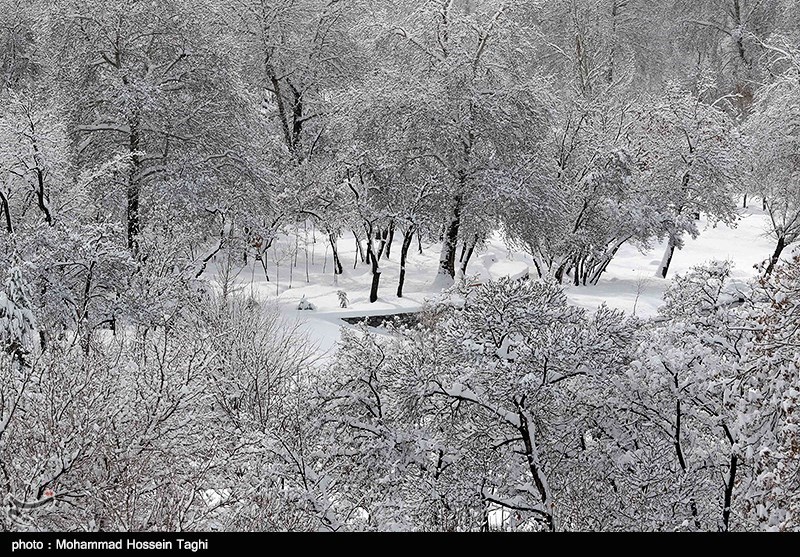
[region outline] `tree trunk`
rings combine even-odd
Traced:
[[[533,256],[532,258],[537,274],[538,278],[544,278],[543,273],[542,264],[540,264],[539,259],[537,256]]]
[[[395,229],[395,222],[393,218],[389,223],[388,232],[388,238],[385,251],[385,257],[387,260],[390,259],[390,253],[394,237]]]
[[[41,155],[37,141],[37,131],[32,112],[26,109],[30,132],[30,137],[34,163],[33,171],[36,177],[37,186],[35,192],[37,200],[37,205],[44,215],[48,225],[53,226],[54,222],[50,209],[45,189],[45,172]]]
[[[378,295],[378,290],[381,272],[379,264],[379,259],[374,252],[373,243],[370,237],[368,235],[367,250],[367,254],[371,264],[372,279],[369,298],[370,303],[377,301]]]
[[[44,172],[38,165],[35,171],[37,179],[37,189],[36,194],[38,207],[42,212],[48,225],[52,226],[55,224],[50,210],[45,191],[44,176]],[[38,155],[38,149],[34,142],[34,150]]]
[[[139,122],[138,115],[135,111],[129,122],[130,131],[129,138],[129,152],[131,155],[131,167],[129,171],[127,193],[127,210],[126,214],[127,220],[127,239],[128,249],[135,253],[137,250],[137,239],[140,233],[140,200],[141,186],[140,179],[141,163],[139,153],[140,145]]]
[[[743,197],[743,203],[742,207],[745,208],[747,208],[748,204],[748,196],[746,192]]]
[[[371,283],[369,300],[371,304],[372,303],[376,302],[378,297],[378,291],[381,272],[377,266],[378,265],[374,265],[372,273],[372,279]]]
[[[258,256],[261,263],[265,274],[265,278],[267,282],[271,282],[270,281],[268,270],[268,250],[269,246],[266,247],[268,248],[264,250],[263,255]]]
[[[403,296],[403,290],[406,272],[406,263],[409,249],[413,239],[415,228],[410,226],[404,233],[401,249],[400,262],[400,272],[397,293],[397,297],[402,298]]]
[[[589,276],[589,284],[595,285],[598,283],[601,276],[607,269],[610,263],[616,255],[618,251],[628,240],[617,241],[617,242],[612,249],[608,250],[604,256],[604,258],[595,265],[592,272]]]
[[[277,246],[277,242],[275,245],[275,255],[274,259],[275,263],[275,267],[276,289],[276,296],[280,295],[279,294],[279,267],[280,263],[278,251]]]
[[[484,493],[485,488],[483,485],[481,488],[481,521],[480,532],[490,532],[490,503],[487,499]]]
[[[722,426],[725,435],[731,446],[731,457],[727,480],[725,484],[723,508],[722,518],[723,524],[723,531],[729,531],[732,500],[732,496],[735,484],[738,461],[738,457],[735,451],[735,444],[734,439],[727,424],[723,423]]]
[[[8,233],[13,233],[13,228],[11,216],[10,211],[10,206],[7,197],[0,191],[0,207],[2,207],[5,223],[6,229]]]
[[[292,134],[291,139],[293,147],[293,150],[296,154],[302,131],[304,121],[303,100],[302,94],[293,84],[289,82],[287,77],[286,81],[289,86],[293,96],[292,113]]]
[[[329,233],[329,239],[332,250],[334,266],[334,275],[341,275],[343,272],[343,267],[340,260],[338,252],[336,235],[333,233]]]
[[[308,245],[308,240],[307,219],[304,223],[304,258],[306,278],[308,283],[310,282],[309,273],[309,268]]]
[[[380,242],[377,252],[376,253],[373,245],[373,256],[377,257],[380,260],[387,246],[387,241],[389,233],[387,229],[377,231],[374,236],[376,241]]]
[[[677,242],[674,235],[670,234],[667,246],[658,271],[657,276],[661,278],[666,278],[668,271],[670,265],[675,251]]]
[[[365,261],[365,254],[359,238],[354,229],[352,232],[354,236],[356,247],[357,256],[354,259],[354,269],[356,268],[359,260],[359,258],[363,264]]]
[[[681,402],[679,398],[676,401],[676,412],[675,429],[673,441],[679,464],[684,474],[686,474],[688,468],[682,448],[681,440],[682,414]],[[689,502],[690,509],[694,520],[695,526],[699,531],[701,528],[696,500],[690,497]],[[679,385],[677,375],[674,375],[674,384],[677,391]]]
[[[567,270],[568,262],[562,262],[556,270],[554,274],[554,278],[559,284],[563,283],[563,279],[564,275]]]
[[[539,461],[538,448],[535,441],[531,423],[526,412],[518,405],[518,413],[519,423],[518,430],[521,435],[524,446],[524,452],[533,481],[538,492],[544,509],[543,514],[549,531],[556,531],[556,526],[554,518],[550,510],[553,504],[549,483]]]
[[[786,246],[785,236],[780,236],[777,243],[776,248],[771,258],[766,271],[766,277],[770,276],[780,259],[781,254]]]
[[[738,458],[736,454],[732,454],[730,463],[728,481],[726,482],[724,495],[723,518],[723,528],[725,532],[729,531],[729,526],[731,510],[733,488],[734,488],[738,462]]]
[[[462,250],[462,253],[460,263],[460,271],[462,276],[466,275],[468,264],[476,248],[479,238],[477,234],[474,237],[473,242],[467,247],[466,243],[463,248],[467,251]]]
[[[289,281],[288,288],[291,289],[293,285],[293,270],[294,266],[292,263],[292,255],[290,252],[289,257]]]
[[[458,237],[460,226],[460,218],[463,199],[463,194],[459,192],[454,198],[454,205],[450,220],[445,231],[440,258],[439,275],[446,275],[455,280],[455,263]]]

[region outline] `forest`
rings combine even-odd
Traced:
[[[799,531],[800,510],[800,0],[0,0],[0,500],[0,531]],[[624,256],[659,252],[646,281],[658,285],[657,310],[636,312],[644,286],[616,281]],[[321,314],[333,307],[334,349],[320,350],[297,315]],[[722,239],[704,249],[702,261],[675,269],[687,246],[712,230]],[[737,267],[726,257],[751,240],[761,242],[758,259]],[[523,272],[477,276],[498,259],[499,245]],[[375,326],[337,320],[378,315],[391,305],[407,316]],[[633,311],[606,293],[621,283]],[[745,217],[760,223],[752,239],[741,232]],[[601,299],[590,307],[574,302],[582,295]]]

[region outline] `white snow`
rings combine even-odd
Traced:
[[[340,326],[350,326],[341,318],[395,314],[419,310],[426,299],[439,292],[438,271],[440,244],[423,243],[423,254],[418,253],[416,239],[409,253],[403,299],[396,296],[401,238],[395,237],[390,260],[383,260],[378,302],[368,302],[371,275],[369,266],[361,263],[353,270],[356,251],[352,236],[340,239],[338,247],[345,273],[334,281],[332,260],[323,235],[317,235],[316,244],[310,239],[307,246],[301,237],[295,267],[291,268],[291,289],[289,263],[293,261],[294,237],[283,237],[276,247],[270,248],[269,259],[270,282],[266,281],[261,263],[252,259],[236,280],[243,293],[274,302],[285,316],[301,324],[301,329],[316,346],[321,356],[330,355],[340,336]],[[684,247],[676,251],[666,280],[655,277],[667,240],[657,243],[645,254],[632,246],[624,245],[596,286],[579,287],[564,285],[571,303],[593,310],[603,303],[643,317],[653,316],[662,302],[662,295],[672,277],[711,259],[729,260],[734,263],[733,278],[743,283],[755,276],[754,266],[764,261],[773,253],[774,241],[768,235],[768,218],[755,201],[748,209],[740,209],[740,219],[734,228],[721,224],[714,226],[702,219],[699,226],[701,233],[696,240],[686,236]],[[484,249],[474,254],[465,278],[471,285],[506,276],[518,279],[528,273],[535,275],[533,261],[526,253],[508,249],[499,234],[495,234]],[[219,273],[216,257],[205,274],[213,280]],[[298,305],[304,297],[316,309],[299,312]],[[349,302],[347,308],[340,308],[339,290],[346,292]],[[306,282],[305,250],[308,254],[308,282]],[[282,261],[277,276],[274,261]],[[787,249],[783,258],[790,257],[792,250]]]

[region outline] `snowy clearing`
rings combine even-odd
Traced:
[[[398,256],[401,239],[395,238],[391,259],[383,259],[379,300],[373,304],[368,301],[370,278],[369,265],[360,263],[353,269],[357,253],[353,240],[341,239],[338,248],[345,269],[335,285],[330,254],[324,236],[309,233],[308,242],[299,230],[296,245],[294,236],[281,238],[270,253],[273,263],[277,258],[281,263],[276,270],[274,263],[269,268],[271,281],[267,281],[261,262],[251,259],[235,277],[239,291],[276,305],[288,321],[299,324],[321,356],[331,355],[340,337],[340,327],[355,328],[341,319],[353,317],[397,314],[418,311],[427,299],[441,290],[435,287],[441,244],[424,243],[422,255],[415,249],[410,252],[403,298],[398,298],[395,294],[399,272]],[[656,243],[645,254],[629,244],[623,245],[596,286],[576,286],[566,281],[564,286],[570,302],[592,311],[602,304],[644,317],[654,316],[662,302],[662,296],[672,277],[710,260],[730,260],[733,264],[733,278],[743,285],[756,274],[754,267],[767,259],[774,249],[774,240],[769,237],[767,216],[753,200],[748,208],[739,210],[740,218],[735,226],[709,224],[705,217],[700,220],[700,235],[695,239],[685,237],[685,246],[677,251],[666,280],[655,275],[667,242]],[[485,247],[474,256],[468,268],[467,279],[474,284],[503,277],[518,278],[532,272],[533,261],[527,254],[509,249],[499,234],[495,233]],[[219,261],[215,258],[205,275],[218,283],[220,279]],[[303,298],[314,305],[314,310],[300,311],[297,306]],[[346,292],[349,302],[347,308],[340,308],[338,291]],[[789,259],[793,252],[787,250],[782,259]],[[306,281],[306,254],[308,258],[308,281]]]

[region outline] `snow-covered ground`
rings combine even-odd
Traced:
[[[667,243],[663,242],[644,254],[628,245],[622,247],[596,287],[567,287],[570,299],[578,305],[593,309],[602,302],[630,313],[635,311],[638,316],[653,316],[662,302],[662,295],[672,277],[685,272],[692,267],[714,259],[731,261],[733,265],[732,279],[747,283],[756,273],[755,266],[769,258],[775,249],[775,240],[768,235],[769,220],[767,215],[755,203],[740,211],[740,219],[733,228],[720,223],[716,227],[701,219],[699,238],[685,237],[685,247],[675,252],[666,280],[655,277]],[[791,251],[787,249],[784,253],[784,258],[790,257]]]
[[[340,327],[349,325],[341,318],[409,312],[419,309],[425,300],[439,290],[433,286],[439,261],[440,244],[423,244],[423,254],[418,253],[416,242],[409,253],[403,299],[396,297],[399,268],[400,237],[396,237],[389,260],[384,259],[381,264],[382,271],[378,301],[371,304],[368,299],[371,278],[369,266],[360,263],[354,270],[356,251],[354,239],[346,236],[338,242],[344,272],[335,284],[330,250],[323,236],[301,230],[298,238],[288,237],[269,250],[269,282],[261,263],[253,260],[238,274],[236,281],[243,291],[265,301],[274,303],[288,320],[298,322],[321,356],[330,355],[340,337]],[[642,316],[653,316],[661,304],[663,293],[672,277],[710,259],[730,260],[734,265],[734,278],[745,282],[755,274],[754,266],[768,258],[774,249],[774,242],[767,234],[768,218],[756,205],[740,210],[740,220],[734,228],[720,224],[715,227],[701,220],[701,233],[697,239],[686,237],[684,248],[675,252],[667,280],[655,277],[666,243],[654,245],[653,249],[644,253],[629,245],[623,246],[596,286],[582,287],[566,286],[567,295],[573,303],[591,310],[602,303]],[[531,258],[524,253],[509,250],[498,233],[491,239],[485,249],[473,256],[467,275],[481,280],[522,276],[533,267]],[[218,277],[221,262],[217,261],[206,270],[210,278]],[[297,311],[298,303],[304,298],[316,308],[312,311]],[[340,308],[339,290],[347,294],[348,308]]]

